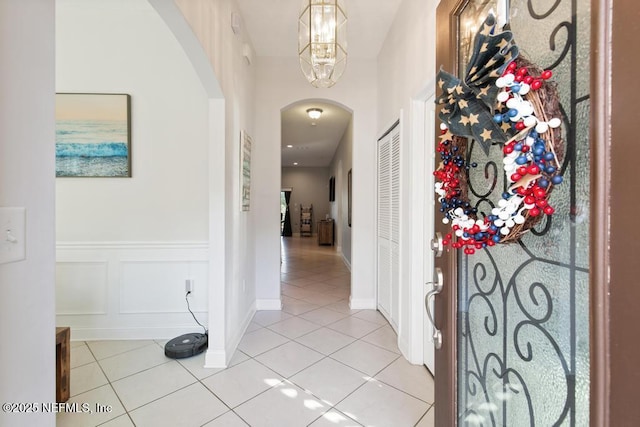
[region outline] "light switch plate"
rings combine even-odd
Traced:
[[[24,260],[26,256],[26,209],[21,207],[0,207],[0,264],[2,264]]]

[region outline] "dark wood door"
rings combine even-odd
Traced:
[[[592,113],[591,117],[592,153],[592,246],[591,257],[592,271],[591,288],[592,300],[591,427],[636,426],[640,417],[640,407],[637,396],[640,373],[637,362],[640,351],[638,328],[640,324],[640,287],[637,282],[640,275],[640,229],[635,218],[640,208],[639,198],[640,186],[634,176],[640,154],[640,146],[637,142],[638,114],[634,106],[640,96],[640,85],[634,83],[640,64],[639,56],[630,52],[640,36],[640,9],[636,2],[607,0],[592,0]]]
[[[456,329],[456,296],[455,283],[457,283],[457,266],[456,253],[452,251],[444,251],[441,256],[435,258],[434,268],[442,271],[443,284],[442,291],[435,297],[435,324],[442,334],[443,340],[441,347],[435,351],[435,426],[455,426],[456,414],[456,356],[457,352]],[[442,67],[449,70],[455,70],[456,36],[456,23],[453,15],[456,9],[460,7],[460,0],[441,0],[436,12],[436,72]],[[436,202],[434,213],[434,231],[445,237],[451,229],[440,221],[441,215]],[[437,163],[439,153],[435,153]],[[434,128],[439,130],[439,125]]]

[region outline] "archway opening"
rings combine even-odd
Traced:
[[[346,304],[350,295],[351,228],[348,216],[350,199],[348,181],[348,174],[352,167],[353,125],[353,115],[351,110],[341,104],[325,99],[304,99],[288,105],[281,110],[281,188],[288,197],[287,205],[282,216],[282,231],[281,288],[285,309],[290,295],[302,295],[306,302],[322,306],[327,299],[322,298],[314,300],[308,295],[300,294],[298,290],[288,285],[302,285],[313,293],[313,288],[308,286],[310,282],[294,273],[290,269],[309,269],[309,274],[319,285],[318,291],[336,291],[337,296],[343,296]],[[344,276],[342,281],[323,276],[322,266],[333,266],[335,275]],[[310,109],[320,113],[320,117],[310,117]],[[322,254],[338,259],[337,264],[329,258],[322,259]],[[291,260],[295,260],[296,265],[292,267]],[[331,289],[335,285],[338,289]]]

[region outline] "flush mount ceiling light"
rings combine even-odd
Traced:
[[[318,108],[309,108],[311,109],[307,109],[306,111],[308,115],[311,119],[316,120],[322,115],[323,111],[322,109]]]
[[[298,20],[298,49],[301,68],[306,78],[314,87],[325,88],[333,86],[343,74],[347,60],[346,27],[347,18],[342,0],[305,0]]]

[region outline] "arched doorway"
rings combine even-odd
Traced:
[[[351,262],[351,228],[348,218],[349,205],[348,172],[352,167],[352,138],[353,118],[352,111],[344,106],[329,100],[315,99],[304,99],[291,104],[281,109],[281,189],[287,189],[287,207],[283,208],[283,230],[291,230],[290,236],[281,239],[309,238],[318,246],[330,246],[350,270]],[[313,109],[321,116],[312,118],[309,113]]]

